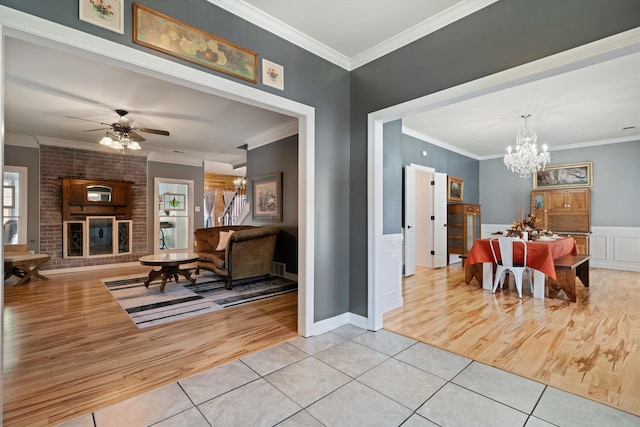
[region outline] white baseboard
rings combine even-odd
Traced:
[[[46,273],[47,276],[51,275],[76,272],[89,271],[108,269],[112,269],[126,267],[133,267],[142,265],[138,262],[130,262],[128,263],[122,263],[108,264],[88,266],[68,268],[50,269],[41,269],[41,272]]]
[[[319,335],[345,325],[350,324],[367,330],[368,318],[349,312],[348,312],[314,323],[311,332],[308,336],[312,336]]]

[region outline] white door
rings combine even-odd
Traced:
[[[404,214],[404,276],[409,276],[415,273],[415,196],[415,167],[410,165],[405,167],[405,169]]]
[[[434,217],[433,226],[433,249],[434,253],[433,262],[433,268],[445,267],[447,263],[447,203],[446,198],[447,174],[436,172],[434,178],[435,186],[434,184],[432,193],[433,197],[433,213]]]
[[[154,228],[157,235],[154,253],[171,252],[193,252],[193,225],[194,221],[193,192],[194,184],[192,180],[184,180],[164,178],[155,178],[155,206],[157,206],[154,217]]]

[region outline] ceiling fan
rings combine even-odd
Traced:
[[[108,126],[99,128],[86,130],[83,132],[88,132],[101,130],[106,131],[105,136],[101,139],[100,144],[108,146],[112,148],[119,149],[129,148],[130,149],[141,149],[139,142],[145,141],[145,138],[141,136],[138,132],[150,133],[155,134],[169,136],[169,132],[164,130],[145,128],[132,127],[133,121],[127,117],[128,111],[119,109],[114,110],[119,116],[118,122],[112,123],[95,122],[91,120],[68,116],[68,117],[97,123]]]

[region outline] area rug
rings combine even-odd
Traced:
[[[225,289],[225,281],[211,273],[207,272],[202,274],[193,276],[196,280],[196,284],[192,285],[185,279],[180,277],[178,283],[172,280],[167,282],[164,293],[160,293],[160,279],[153,281],[148,288],[143,285],[148,276],[139,274],[135,275],[102,279],[103,283],[137,326],[143,328],[187,318],[265,299],[297,291],[297,282],[275,276],[268,278],[264,277],[234,281],[232,290]]]

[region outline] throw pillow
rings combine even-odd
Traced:
[[[226,250],[230,236],[234,233],[233,229],[228,231],[221,231],[219,234],[219,240],[218,244],[216,248],[216,251],[221,251]]]

